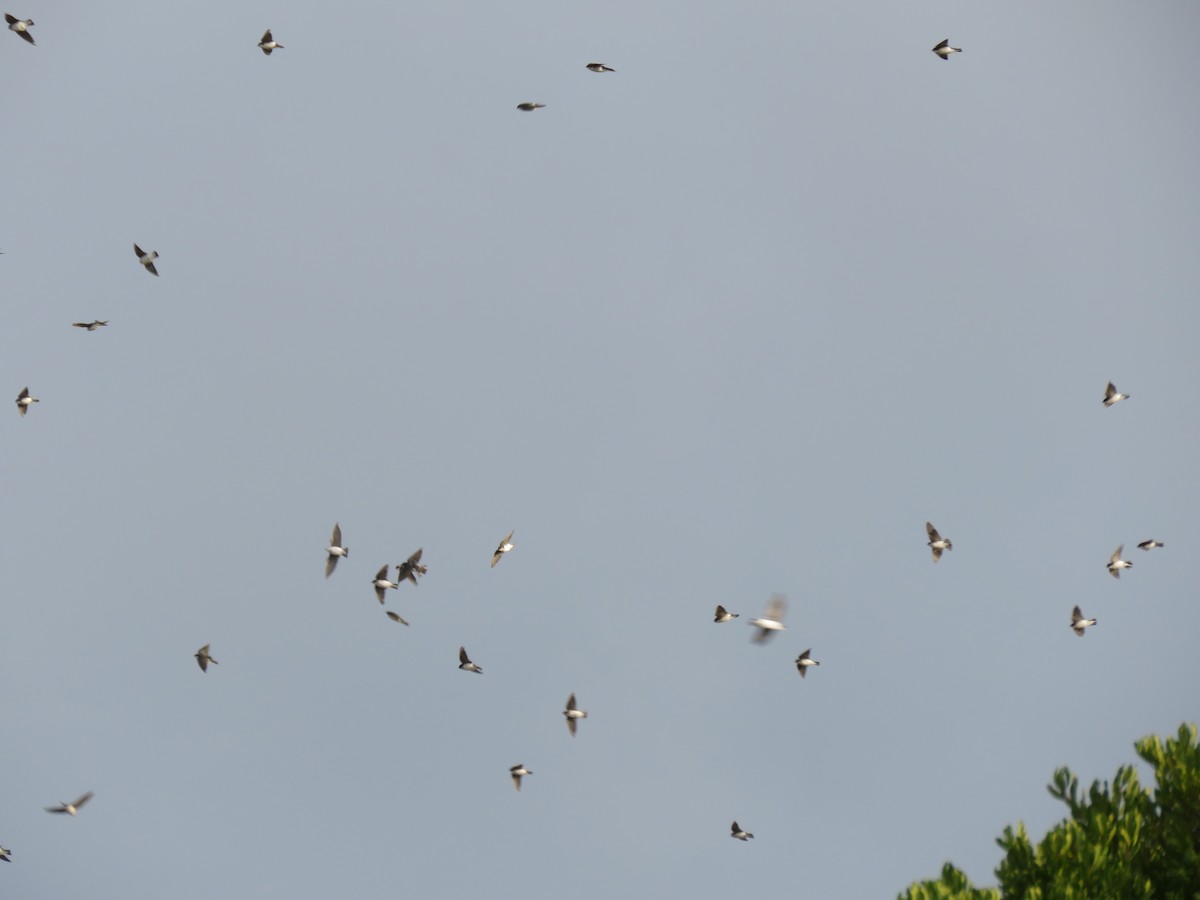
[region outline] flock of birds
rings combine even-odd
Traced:
[[[416,586],[419,577],[427,574],[427,566],[420,563],[424,548],[419,548],[402,563],[394,565],[397,571],[394,582],[387,577],[391,566],[386,563],[380,568],[372,582],[379,603],[384,605],[387,589],[396,589],[407,580]],[[326,579],[334,572],[340,560],[349,557],[349,548],[344,545],[340,523],[335,523],[329,545],[325,549],[327,555],[325,573]],[[578,707],[574,692],[568,696],[563,713],[570,735],[576,737],[579,720],[588,718],[588,712]],[[492,555],[490,565],[493,569],[501,559],[515,547],[513,540],[515,529],[511,531],[500,541]],[[471,660],[465,646],[460,646],[458,651],[459,669],[476,674],[483,674],[483,668]],[[522,777],[534,774],[522,763],[517,763],[508,769],[516,791],[521,791]],[[212,662],[207,645],[196,654],[203,670],[205,667],[202,656]],[[395,622],[410,625],[397,612],[386,610],[387,616]]]
[[[396,571],[395,580],[389,579],[388,574],[392,566],[386,563],[380,568],[371,582],[380,605],[385,604],[387,589],[397,589],[407,581],[417,586],[419,576],[424,576],[429,568],[421,563],[424,548],[418,548],[403,562],[395,565]],[[349,548],[344,544],[340,523],[334,524],[329,545],[325,548],[326,556],[325,576],[327,580],[334,572],[340,560],[349,558]],[[577,707],[575,693],[570,693],[563,712],[570,735],[576,736],[578,720],[588,717],[588,713]],[[515,529],[511,531],[500,541],[492,555],[490,566],[494,568],[501,559],[515,547],[513,540]],[[483,674],[483,669],[471,660],[465,646],[460,646],[458,651],[459,669],[476,674]],[[522,776],[534,774],[520,763],[509,768],[515,788],[520,791]],[[210,645],[206,645],[197,652],[196,657],[202,670],[207,671],[207,662],[214,662],[209,653]],[[392,621],[408,626],[409,622],[392,610],[385,610],[386,614]]]
[[[371,581],[379,604],[385,604],[387,590],[396,590],[407,581],[415,585],[427,572],[427,566],[421,563],[423,548],[419,548],[403,562],[395,565],[396,573],[394,580],[387,577],[392,565],[384,564]],[[751,639],[753,643],[764,644],[774,633],[785,630],[786,599],[781,595],[772,595],[762,616],[748,621],[757,630]],[[349,549],[344,543],[339,522],[334,526],[326,554],[325,577],[333,575],[340,560],[349,558]],[[934,563],[939,563],[944,552],[953,550],[953,541],[942,536],[932,523],[926,522],[927,543]],[[570,736],[576,736],[579,721],[588,717],[588,712],[578,707],[574,692],[568,696],[563,713]],[[35,22],[4,14],[9,30],[31,45],[36,45],[31,30]],[[71,803],[64,802],[46,809],[48,813],[76,816],[81,808],[93,798],[93,792],[88,791]],[[154,260],[159,258],[157,251],[145,251],[134,242],[134,255],[149,274],[159,276]],[[1070,626],[1077,636],[1083,636],[1087,628],[1096,625],[1097,619],[1084,617],[1078,605],[1072,611]],[[1132,568],[1132,562],[1122,559],[1124,543],[1111,556],[1107,568],[1112,577],[1119,579],[1122,570]],[[515,547],[511,530],[499,543],[490,559],[492,568]],[[810,647],[798,655],[795,664],[800,676],[805,678],[809,668],[821,665],[812,656]],[[211,654],[211,644],[205,644],[194,655],[201,672],[207,673],[209,665],[219,664]],[[24,417],[34,403],[40,402],[25,386],[17,396],[16,403],[20,416]],[[459,670],[482,675],[484,670],[471,660],[465,647],[459,646]],[[257,45],[266,56],[284,47],[267,29]],[[534,774],[522,762],[510,767],[509,772],[516,791],[520,791],[523,777]],[[1102,403],[1107,408],[1130,397],[1121,393],[1109,381]],[[950,46],[947,38],[934,46],[931,51],[944,61],[963,49]],[[719,624],[727,623],[741,616],[718,604],[713,621]],[[731,837],[744,842],[754,838],[754,834],[744,830],[735,819],[731,826]],[[74,322],[73,326],[91,332],[108,325],[109,321],[96,319],[90,322]],[[605,64],[593,62],[586,65],[588,70],[598,74],[613,73],[615,69]],[[544,108],[546,104],[530,101],[517,104],[517,110],[529,112]],[[1138,548],[1145,551],[1163,547],[1163,542],[1152,539],[1137,544]],[[384,610],[391,621],[408,626],[408,622],[393,610]],[[0,860],[10,862],[11,851],[0,845]]]
[[[396,565],[395,581],[387,578],[392,565],[386,564],[380,568],[372,582],[379,603],[384,605],[387,589],[396,589],[406,581],[417,584],[419,576],[427,574],[427,566],[420,564],[424,548],[419,548],[402,563]],[[787,606],[786,598],[778,593],[769,598],[764,614],[747,622],[757,629],[750,641],[762,645],[776,633],[787,629],[783,622]],[[332,575],[341,559],[348,558],[350,549],[344,545],[340,523],[335,523],[326,553],[325,577]],[[944,552],[953,550],[953,541],[943,536],[931,522],[926,522],[925,527],[932,559],[935,564],[941,561]],[[576,736],[578,721],[588,717],[588,712],[578,708],[575,693],[570,693],[563,713],[571,737]],[[1077,604],[1072,611],[1070,626],[1076,635],[1083,637],[1087,628],[1097,624],[1097,618],[1085,618]],[[490,566],[494,568],[505,555],[514,549],[514,531],[510,531],[499,543],[492,555]],[[1124,543],[1110,557],[1107,569],[1113,577],[1119,579],[1121,570],[1132,567],[1132,562],[1122,559]],[[821,664],[811,656],[812,648],[807,648],[796,657],[795,665],[801,678],[806,677],[808,669]],[[484,670],[471,660],[465,647],[459,646],[459,669],[481,675]],[[510,776],[517,791],[521,791],[522,777],[534,774],[522,762],[510,767]],[[1106,409],[1130,396],[1118,392],[1113,383],[1109,381],[1102,402]],[[716,605],[714,623],[725,624],[741,616],[722,605]],[[753,840],[754,834],[744,830],[735,819],[731,825],[731,838],[743,841]],[[201,669],[206,671],[208,662],[214,663],[207,644],[195,654]],[[1139,542],[1138,548],[1147,551],[1163,547],[1164,543],[1155,539]],[[410,624],[392,610],[386,610],[388,618],[405,625]],[[935,51],[945,58],[940,50],[948,49],[939,44]]]
[[[926,522],[926,529],[934,563],[939,562],[944,551],[952,550],[953,545],[950,540],[942,537],[932,523]],[[1121,570],[1133,567],[1133,562],[1122,559],[1125,544],[1121,543],[1110,557],[1107,567],[1109,574],[1114,578],[1120,580]],[[1085,617],[1077,604],[1072,610],[1070,626],[1077,636],[1084,636],[1086,629],[1097,624],[1098,619]],[[1107,383],[1102,403],[1106,409],[1131,396],[1119,392],[1112,381]],[[1164,547],[1164,543],[1154,539],[1148,539],[1137,544],[1138,549],[1146,551]],[[961,52],[946,46],[947,42],[943,42],[933,49],[946,59],[946,54],[940,51]],[[718,621],[723,610],[718,606]],[[799,658],[796,665],[801,666]]]

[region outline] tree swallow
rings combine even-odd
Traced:
[[[28,29],[34,25],[33,20],[29,19],[23,20],[19,20],[10,14],[5,13],[5,18],[9,29],[17,34],[32,45],[36,45],[34,39]]]
[[[729,612],[721,605],[716,606],[714,621],[716,623],[723,623],[731,621],[739,616],[739,614]]]
[[[405,620],[398,614],[390,610],[386,610],[386,615],[393,621],[407,626],[410,624]]]
[[[523,111],[533,111],[537,109],[544,108],[545,104],[530,102],[524,102],[519,104],[518,104],[516,108]]]
[[[94,795],[90,790],[72,803],[62,803],[58,806],[45,808],[47,812],[62,814],[64,813],[73,816],[77,815],[78,810],[84,806]]]
[[[521,789],[521,780],[523,776],[535,774],[531,771],[526,769],[523,764],[518,764],[510,768],[510,773],[515,789],[519,792]]]
[[[1110,558],[1110,562],[1107,567],[1110,574],[1115,578],[1120,579],[1120,570],[1132,567],[1132,563],[1121,559],[1121,555],[1123,551],[1123,543],[1117,549]]]
[[[459,655],[460,663],[459,668],[466,671],[482,674],[483,670],[469,659],[468,655],[464,647],[460,646]]]
[[[344,557],[348,557],[348,547],[342,546],[342,534],[340,528],[340,524],[335,523],[331,538],[330,545],[325,548],[328,555],[326,563],[325,576],[327,578],[332,574],[336,567],[339,559]]]
[[[158,277],[158,273],[153,261],[160,255],[156,251],[144,252],[135,242],[133,246],[140,263],[144,266],[147,271]]]
[[[747,832],[740,828],[740,827],[736,821],[733,821],[731,828],[731,836],[736,839],[743,841],[754,838],[754,834]]]
[[[273,39],[270,28],[264,34],[258,45],[265,55],[270,55],[274,49],[284,49],[284,45],[280,44]]]
[[[1097,624],[1097,620],[1093,618],[1088,619],[1083,617],[1079,606],[1077,605],[1073,608],[1071,626],[1077,636],[1084,636],[1086,628]]]
[[[942,538],[935,527],[929,521],[926,524],[927,533],[930,539],[927,543],[931,549],[933,562],[938,563],[944,550],[952,550],[952,542],[948,539]]]
[[[194,655],[202,671],[206,673],[209,662],[215,665],[219,664],[218,661],[211,657],[210,652],[210,645],[207,644],[202,647]]]
[[[83,328],[90,332],[96,330],[109,324],[107,320],[94,320],[90,323],[80,322],[72,323],[74,327]]]
[[[1137,544],[1138,548],[1144,551],[1148,551],[1156,548],[1160,548],[1165,546],[1163,543],[1152,539]]]
[[[6,848],[0,847],[0,859],[7,862],[11,862],[10,855],[12,851]]]
[[[604,64],[592,62],[586,65],[586,68],[595,73],[600,73],[615,72],[616,70]]]
[[[1124,399],[1129,399],[1130,395],[1126,395],[1118,392],[1111,380],[1107,385],[1103,401],[1103,405],[1107,408]]]
[[[384,598],[386,589],[398,589],[398,584],[392,582],[387,579],[387,573],[391,565],[385,564],[379,571],[372,582],[378,599],[380,604],[384,604]]]
[[[808,649],[799,655],[795,662],[801,678],[806,677],[807,668],[813,666],[820,666],[819,662],[810,658],[811,649]]]
[[[512,541],[514,531],[510,531],[506,537],[501,541],[494,553],[491,563],[491,567],[495,567],[503,555],[511,551],[515,546]]]
[[[944,60],[948,59],[951,54],[962,52],[961,48],[949,47],[949,39],[945,39],[936,45],[931,51]]]
[[[426,574],[427,570],[426,566],[420,564],[423,548],[418,548],[404,563],[396,565],[397,571],[397,582],[402,583],[407,580],[414,584],[418,584],[417,577]]]
[[[20,393],[16,401],[19,413],[24,418],[28,409],[33,403],[40,402],[40,398],[35,398],[30,395],[27,385]]]
[[[784,596],[775,593],[769,600],[766,611],[762,617],[751,620],[748,624],[756,626],[759,630],[751,640],[756,643],[764,643],[774,631],[786,630],[781,621],[786,611],[786,600]]]
[[[568,698],[563,714],[566,718],[569,731],[572,736],[576,736],[577,723],[579,719],[588,718],[588,712],[577,709],[575,694],[571,693]]]

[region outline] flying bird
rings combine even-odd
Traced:
[[[1088,619],[1083,617],[1079,606],[1077,604],[1073,609],[1071,623],[1071,627],[1077,636],[1084,636],[1086,628],[1097,624],[1097,619],[1093,618]]]
[[[754,838],[754,834],[747,832],[740,827],[736,821],[733,821],[731,828],[731,836],[736,839],[743,841]]]
[[[210,645],[206,644],[197,651],[194,655],[202,672],[206,672],[209,663],[215,665],[219,665],[218,661],[210,655]]]
[[[158,273],[154,264],[154,260],[158,258],[159,254],[155,251],[145,252],[134,242],[133,247],[140,263],[144,266],[147,271],[158,277]]]
[[[1115,578],[1120,579],[1120,570],[1132,567],[1132,563],[1121,559],[1123,548],[1123,543],[1116,550],[1110,558],[1110,562],[1107,566],[1109,573]]]
[[[806,672],[809,667],[816,666],[820,666],[819,662],[810,658],[811,649],[807,649],[798,656],[795,662],[801,678],[806,677]]]
[[[330,545],[325,548],[328,555],[326,563],[325,576],[327,579],[332,574],[336,567],[339,559],[344,557],[348,557],[348,547],[342,546],[342,536],[339,523],[335,523],[332,533]]]
[[[407,626],[410,624],[405,620],[398,614],[390,610],[386,610],[386,615],[393,621]]]
[[[535,774],[531,771],[526,769],[523,764],[518,764],[510,768],[510,773],[515,789],[519,792],[521,789],[521,780],[523,776]]]
[[[274,49],[284,49],[284,46],[273,39],[270,28],[263,35],[258,45],[265,55],[269,56]]]
[[[951,54],[962,52],[961,48],[949,47],[949,39],[944,39],[931,50],[943,60],[947,60]]]
[[[750,620],[749,624],[755,626],[759,629],[751,640],[756,643],[763,643],[776,631],[780,631],[786,628],[781,621],[786,611],[786,598],[780,594],[775,594],[769,599],[767,609],[762,617]]]
[[[942,538],[935,527],[930,522],[926,522],[926,527],[927,533],[930,539],[927,543],[931,549],[933,562],[938,563],[944,550],[952,550],[952,542],[948,539]]]
[[[722,623],[731,621],[739,616],[739,614],[729,612],[721,605],[717,605],[715,612],[714,623]]]
[[[0,859],[7,862],[11,862],[10,855],[12,851],[6,848],[0,847]]]
[[[468,655],[464,647],[460,646],[459,655],[460,665],[457,667],[466,671],[482,674],[483,670],[469,659]]]
[[[616,70],[604,64],[592,62],[586,65],[586,68],[591,71],[597,73],[602,73],[615,72]]]
[[[523,111],[533,111],[537,109],[544,108],[545,104],[530,102],[524,102],[519,104],[518,104],[516,108]]]
[[[1165,546],[1163,543],[1153,539],[1138,543],[1138,548],[1144,551],[1148,551],[1156,548],[1160,548]]]
[[[47,812],[61,814],[65,813],[73,816],[77,815],[78,810],[84,806],[94,795],[90,790],[72,803],[62,803],[55,807],[49,807],[45,808]]]
[[[16,403],[18,407],[19,414],[24,417],[29,407],[34,403],[40,402],[40,399],[31,396],[27,385],[20,393],[16,399]]]
[[[493,555],[491,563],[491,567],[495,567],[503,555],[511,551],[515,546],[512,540],[514,531],[510,531],[506,537],[499,544]]]
[[[399,584],[391,582],[387,578],[387,573],[390,568],[390,564],[385,564],[379,571],[372,582],[378,599],[380,604],[384,604],[384,598],[386,589],[397,589]]]
[[[17,34],[32,45],[36,45],[34,39],[28,29],[34,25],[34,21],[30,19],[20,20],[11,15],[6,13],[5,18],[9,29]]]
[[[577,708],[575,695],[572,692],[567,699],[566,707],[563,714],[566,718],[569,731],[572,736],[576,736],[577,723],[579,719],[588,718],[588,713]]]
[[[1104,398],[1102,404],[1107,408],[1124,399],[1129,399],[1130,395],[1121,394],[1110,380],[1107,385]]]
[[[97,330],[98,328],[107,326],[110,323],[106,320],[94,320],[91,322],[80,322],[72,323],[74,327],[86,329],[89,332]]]
[[[407,580],[414,584],[418,584],[417,577],[426,574],[427,570],[426,566],[420,564],[423,548],[418,548],[404,563],[396,565],[397,571],[397,582],[402,583]]]

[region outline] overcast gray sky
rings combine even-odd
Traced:
[[[1104,779],[1133,757],[1133,740],[1196,719],[1196,413],[1200,191],[1196,173],[1199,9],[1193,3],[473,3],[23,3],[38,46],[0,31],[6,186],[0,210],[0,368],[11,399],[26,384],[41,403],[1,418],[5,450],[0,843],[14,852],[1,893],[15,898],[416,897],[890,897],[951,859],[990,884],[1003,825],[1022,819],[1037,836],[1063,814],[1044,789],[1056,765]],[[420,546],[429,575],[387,596],[410,628],[386,620],[369,581]],[[760,648],[745,625],[776,591],[789,596],[788,630]],[[323,549],[337,520],[352,554],[326,582]],[[929,519],[955,544],[936,567],[924,542]],[[572,740],[560,714],[570,691],[590,714]],[[77,820],[41,809],[95,790]],[[1073,604],[1100,621],[1081,641],[1067,628]],[[1118,543],[1135,565],[1118,583],[1104,569]],[[156,279],[137,265],[132,242],[161,253]],[[491,570],[492,549],[514,527],[516,549]],[[807,647],[822,664],[801,681],[792,662]],[[1099,403],[1109,379],[1132,398],[1108,410]],[[286,47],[267,58],[254,46],[266,27]],[[191,655],[208,642],[219,665],[202,675]],[[929,49],[946,36],[965,52],[941,62]],[[506,771],[519,761],[534,772],[516,794]],[[711,623],[717,602],[742,615],[734,624]],[[485,674],[456,669],[461,644]],[[70,326],[95,317],[112,323],[91,334]],[[733,818],[758,837],[730,840]]]

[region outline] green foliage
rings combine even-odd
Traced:
[[[938,880],[926,881],[912,885],[902,897],[906,900],[1000,900],[1001,894],[997,889],[977,889],[971,886],[968,877],[950,863],[946,863]]]
[[[1153,768],[1156,785],[1153,793],[1142,786],[1132,765],[1119,768],[1111,784],[1095,782],[1081,798],[1078,779],[1066,768],[1057,769],[1048,791],[1067,806],[1069,814],[1034,847],[1023,825],[1007,826],[997,842],[1006,854],[995,872],[999,889],[975,889],[963,873],[947,862],[939,879],[912,884],[901,900],[999,900],[1003,897],[1030,900],[1089,900],[1093,898],[1160,898],[1164,900],[1200,900],[1200,751],[1196,725],[1184,725],[1175,737],[1164,742],[1156,736],[1145,737],[1134,745],[1139,757]]]

